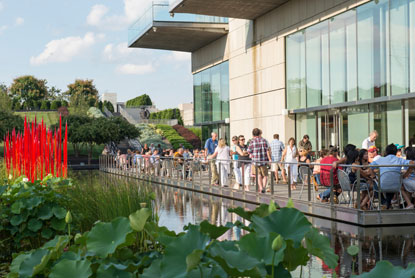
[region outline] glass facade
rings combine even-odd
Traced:
[[[415,92],[415,0],[377,0],[362,5],[286,37],[286,81],[287,109],[293,109],[310,108],[325,105],[342,103],[359,100],[366,100],[386,96],[398,95]]]
[[[222,63],[202,71],[193,75],[194,89],[194,117],[196,125],[202,125],[202,139],[204,140],[210,137],[210,133],[214,131],[220,135],[218,136],[228,139],[229,129],[229,125],[224,123],[226,118],[229,118],[229,62],[224,62]]]
[[[353,144],[360,148],[364,139],[367,138],[372,130],[377,130],[379,135],[376,141],[376,146],[382,150],[390,143],[401,144],[406,146],[415,144],[415,99],[403,100],[369,104],[348,107],[340,109],[319,111],[314,113],[302,113],[296,114],[296,134],[297,140],[300,140],[304,134],[308,134],[313,145],[313,150],[320,150],[333,145],[342,147],[348,144]]]

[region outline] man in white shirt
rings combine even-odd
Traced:
[[[375,146],[375,142],[378,136],[378,132],[375,130],[373,130],[370,134],[370,136],[363,141],[362,144],[362,149],[364,149],[368,150],[371,146]]]

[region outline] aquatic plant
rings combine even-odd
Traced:
[[[216,226],[204,221],[198,225],[188,225],[183,233],[177,234],[164,227],[160,227],[151,218],[151,210],[143,208],[127,217],[119,217],[109,222],[97,222],[88,233],[78,234],[73,238],[69,236],[58,236],[40,248],[17,255],[11,264],[9,277],[52,277],[56,278],[71,277],[162,277],[166,278],[189,277],[291,277],[290,272],[306,264],[312,255],[321,258],[332,270],[337,266],[338,258],[331,247],[329,239],[318,232],[301,212],[291,206],[276,211],[276,206],[263,205],[251,213],[239,208],[231,210],[252,223],[245,227],[241,222],[229,223],[225,226]],[[216,240],[233,227],[237,227],[250,232],[237,241],[222,241]],[[140,243],[141,234],[147,234],[146,249]]]

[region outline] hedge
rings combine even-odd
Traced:
[[[186,128],[181,125],[174,125],[173,127],[177,132],[180,136],[181,136],[196,149],[200,149],[201,147],[201,141],[199,137],[190,130]]]
[[[164,125],[160,124],[156,125],[156,129],[160,131],[161,131],[162,135],[170,142],[175,150],[177,150],[181,144],[184,148],[193,149],[193,146],[189,143],[181,136],[180,136],[174,128],[168,125]]]

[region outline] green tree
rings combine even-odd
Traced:
[[[150,97],[146,94],[144,94],[142,95],[137,97],[133,99],[128,100],[126,103],[126,107],[133,107],[146,106],[150,106],[152,105],[152,101]]]
[[[60,106],[61,108],[61,101],[57,100],[53,100],[55,101],[52,101],[50,108],[52,110],[57,110]]]
[[[48,88],[48,100],[52,101],[55,100],[63,100],[64,96],[61,89],[55,87],[55,86],[51,86],[53,87]]]
[[[114,111],[114,107],[112,103],[108,101],[104,101],[104,105],[109,111],[113,113]]]
[[[24,127],[24,120],[21,116],[15,115],[10,112],[4,111],[0,111],[0,142],[2,142],[7,132],[12,132],[13,128],[15,128],[17,132],[18,131],[22,131]]]
[[[87,124],[92,121],[92,119],[86,116],[74,115],[67,115],[69,116],[63,118],[63,123],[67,122],[68,128],[68,140],[72,145],[75,153],[75,157],[79,157],[80,147],[84,142],[84,134],[82,134],[82,131],[80,127]],[[56,128],[53,125],[52,129]]]
[[[40,109],[43,110],[49,110],[50,106],[50,102],[46,100],[44,100],[41,102],[41,106]]]
[[[38,79],[33,76],[28,75],[26,76],[22,76],[15,79],[14,80],[10,88],[10,94],[12,98],[18,98],[24,104],[29,101],[31,105],[27,104],[24,106],[32,109],[34,101],[40,101],[44,99],[47,95],[48,91],[46,84],[47,84],[47,80]]]
[[[112,117],[108,119],[111,122],[117,127],[112,136],[111,141],[118,143],[123,140],[127,138],[128,139],[133,139],[139,137],[140,133],[138,129],[137,128],[122,117]]]
[[[85,100],[88,104],[92,98],[95,102],[98,98],[98,91],[93,83],[93,80],[82,80],[78,79],[73,83],[68,85],[68,89],[65,93],[65,95],[69,98],[71,106],[74,105],[79,105],[77,104],[83,100]]]
[[[11,110],[13,106],[12,100],[9,95],[8,92],[6,85],[2,84],[0,84],[0,111],[11,111]]]

